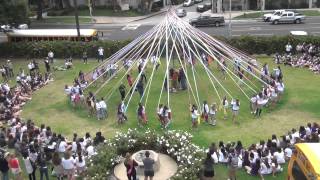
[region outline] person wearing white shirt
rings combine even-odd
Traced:
[[[272,174],[272,168],[269,163],[268,160],[268,158],[264,158],[266,159],[262,160],[260,170],[260,174],[263,175],[267,175]]]
[[[94,155],[95,155],[94,147],[91,145],[91,143],[87,145],[86,151],[88,156],[90,157]]]
[[[98,52],[98,62],[100,62],[100,59],[103,63],[104,55],[104,49],[101,47],[99,47]]]
[[[285,162],[285,155],[281,148],[278,148],[276,152],[275,151],[273,155],[274,157],[275,158],[276,158],[278,164],[284,164]]]
[[[23,156],[23,160],[27,174],[29,175],[29,179],[36,179],[35,176],[35,170],[32,165],[32,163],[30,159],[27,155],[28,154],[24,154]]]
[[[77,168],[77,173],[82,176],[86,169],[86,165],[84,157],[80,154],[82,153],[78,153],[78,155],[75,160],[76,170]]]
[[[59,153],[64,153],[65,152],[67,147],[67,142],[66,144],[65,138],[62,138],[61,142],[59,143],[58,150]]]
[[[285,154],[285,158],[287,161],[290,160],[291,157],[293,152],[292,153],[292,149],[290,147],[286,147],[284,151]]]
[[[222,101],[222,103],[224,114],[224,118],[226,121],[227,117],[227,112],[229,105],[228,101],[226,97],[225,95]]]
[[[102,116],[101,111],[101,107],[99,102],[98,100],[95,104],[96,107],[97,117],[98,120],[101,120]]]
[[[219,153],[219,158],[218,158],[220,163],[226,163],[224,164],[228,163],[228,155],[226,151],[224,150],[226,149],[221,148],[223,149],[220,149],[218,153]]]
[[[207,101],[204,101],[202,107],[202,115],[205,121],[208,122],[208,118],[209,108],[209,104],[208,106]]]
[[[107,106],[105,100],[104,102],[104,98],[101,98],[100,103],[99,101],[100,108],[101,118],[103,119],[107,118]]]
[[[48,54],[48,58],[51,64],[52,62],[53,64],[54,54],[51,50],[50,50]]]
[[[288,43],[285,47],[286,52],[288,55],[291,54],[292,47],[290,43],[288,41]]]
[[[231,101],[233,115],[232,119],[233,123],[236,123],[236,118],[239,114],[240,107],[240,103],[239,99],[235,99],[237,100],[232,100],[232,103]]]
[[[67,178],[70,179],[74,179],[74,177],[75,171],[74,173],[75,165],[75,161],[71,155],[70,152],[67,152],[62,159],[62,162],[61,163],[64,170],[65,175],[67,175]]]
[[[196,106],[197,105],[192,105],[190,108],[191,113],[192,127],[193,128],[197,128],[198,120],[199,115],[198,110]]]

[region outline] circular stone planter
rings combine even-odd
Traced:
[[[178,167],[177,164],[174,159],[167,155],[159,153],[149,150],[150,154],[150,157],[154,159],[158,159],[154,167],[155,169],[155,175],[153,179],[154,180],[163,180],[168,179],[174,175],[177,171]],[[139,164],[139,167],[137,167],[137,177],[140,179],[144,179],[143,169],[143,165],[142,161],[140,161],[141,157],[141,151],[143,154],[143,158],[144,156],[144,152],[147,150],[143,150],[138,152],[137,152],[132,155],[132,158],[136,160],[138,164]],[[115,177],[121,180],[126,180],[127,178],[126,171],[126,167],[125,167],[123,162],[114,167],[114,173]],[[141,164],[138,163],[142,163],[142,167],[140,166]]]

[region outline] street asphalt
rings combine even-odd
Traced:
[[[306,20],[303,24],[285,24],[273,25],[269,23],[262,22],[261,20],[238,20],[240,21],[233,20],[231,23],[231,35],[234,36],[246,35],[259,36],[286,35],[291,31],[305,31],[309,34],[316,35],[320,35],[320,17],[314,17]],[[136,22],[130,26],[119,24],[103,24],[85,25],[81,25],[81,28],[95,28],[103,32],[104,36],[102,39],[118,40],[129,39],[133,39],[151,29],[155,25],[148,23],[142,23]],[[225,26],[219,27],[197,27],[201,30],[205,32],[210,35],[219,36],[229,36],[229,21],[227,20]],[[36,25],[32,27],[35,28],[74,28],[74,25]]]
[[[226,20],[225,26],[219,27],[199,27],[199,29],[205,32],[210,35],[219,36],[238,36],[243,35],[262,36],[283,35],[287,35],[291,31],[305,31],[309,34],[314,35],[320,35],[320,17],[307,17],[303,24],[286,24],[272,25],[269,23],[263,22],[259,19],[243,20],[231,20],[231,33],[229,30],[229,20]],[[93,28],[97,29],[105,34],[101,39],[117,40],[133,39],[146,32],[150,29],[155,25],[160,22],[164,15],[159,15],[157,16],[151,17],[143,20],[132,22],[128,24],[121,24],[121,22],[117,24],[83,24],[79,27],[84,28]],[[41,29],[64,29],[75,28],[75,25],[69,24],[70,25],[62,24],[32,24],[30,28]],[[189,9],[188,16],[182,19],[188,22],[190,18],[193,18],[199,16],[199,13],[195,12],[189,12],[194,10]],[[0,33],[0,41],[6,41],[6,37],[4,33]],[[194,8],[197,5],[193,5]]]

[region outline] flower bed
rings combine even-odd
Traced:
[[[121,162],[122,157],[128,152],[132,153],[140,150],[147,149],[153,150],[160,153],[166,154],[175,160],[178,165],[178,172],[171,178],[176,180],[183,179],[198,179],[200,169],[202,164],[202,160],[205,156],[205,150],[195,145],[191,142],[192,138],[191,134],[187,132],[173,130],[162,133],[158,133],[153,130],[140,131],[136,129],[130,129],[125,133],[118,132],[113,138],[107,140],[102,144],[97,147],[97,154],[89,159],[88,170],[88,176],[93,179],[106,179],[111,174],[114,167]]]

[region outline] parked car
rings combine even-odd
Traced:
[[[199,12],[201,13],[207,11],[207,9],[206,9],[204,4],[199,4],[201,5],[198,5],[196,9],[198,13]]]
[[[282,13],[286,11],[287,10],[275,10],[271,13],[268,13],[264,14],[262,18],[264,22],[269,22],[271,18],[271,16],[276,15],[281,15]]]
[[[212,8],[212,3],[210,2],[208,2],[204,4],[205,8],[208,10]]]
[[[176,12],[177,16],[180,17],[184,17],[188,14],[187,13],[185,9],[177,9]]]
[[[194,0],[194,3],[197,4],[203,2],[203,0]]]
[[[299,24],[305,20],[305,16],[299,13],[295,13],[291,11],[288,11],[284,12],[280,15],[276,15],[272,16],[270,20],[273,23],[271,24],[288,23],[294,23]]]
[[[183,4],[184,7],[188,7],[193,5],[194,4],[194,0],[185,0]]]
[[[26,24],[20,24],[20,26],[19,24],[17,28],[20,29],[28,29],[28,25]]]
[[[204,15],[200,15],[199,17],[194,19],[190,19],[189,23],[193,26],[195,27],[200,26],[214,26],[218,27],[224,25],[225,21],[224,22],[224,17],[222,16],[216,16]]]

